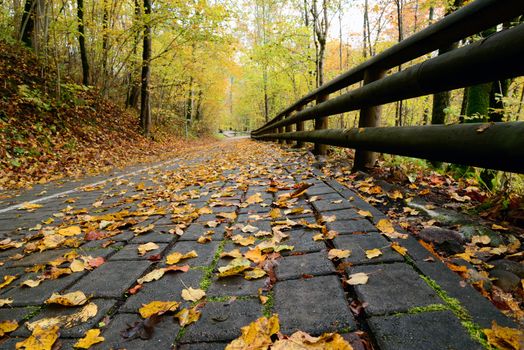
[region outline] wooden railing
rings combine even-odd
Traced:
[[[484,39],[426,60],[397,73],[386,75],[389,69],[450,45],[455,42],[514,19],[524,14],[524,0],[477,0],[423,30],[325,84],[301,98],[251,134],[253,139],[297,141],[297,146],[302,146],[303,142],[314,142],[316,154],[325,154],[325,145],[332,145],[356,149],[354,167],[358,169],[372,166],[375,161],[375,152],[389,153],[515,172],[524,173],[524,122],[492,123],[488,126],[480,124],[468,124],[444,126],[434,125],[411,127],[396,127],[380,128],[381,105],[392,102],[524,75],[524,24],[500,31]],[[359,129],[326,129],[328,116],[360,109]],[[363,86],[332,98],[328,96],[362,80]],[[314,120],[315,130],[305,132],[304,127],[306,120]]]

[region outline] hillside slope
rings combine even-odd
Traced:
[[[62,77],[61,84],[57,83],[55,71],[49,67],[44,67],[32,52],[20,46],[0,42],[0,136],[0,190],[25,187],[37,182],[42,183],[64,177],[73,177],[82,174],[93,174],[113,167],[126,165],[168,157],[173,151],[182,149],[188,144],[175,137],[169,138],[164,137],[164,141],[152,141],[143,137],[139,132],[138,119],[135,114],[125,110],[111,102],[103,99],[93,88],[88,88],[72,83]]]

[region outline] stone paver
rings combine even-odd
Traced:
[[[120,212],[130,215],[114,236],[82,243],[80,247],[52,249],[29,254],[21,259],[10,260],[11,256],[23,252],[24,247],[0,252],[0,280],[6,275],[18,275],[19,279],[0,290],[0,298],[13,298],[13,304],[0,309],[0,320],[32,321],[75,312],[80,308],[45,305],[45,301],[54,292],[84,291],[98,307],[98,314],[84,323],[61,331],[62,348],[70,349],[87,329],[100,327],[106,340],[92,349],[222,349],[233,339],[240,335],[240,329],[263,315],[279,314],[281,333],[288,335],[299,330],[316,335],[335,331],[346,335],[353,330],[368,331],[375,349],[476,349],[480,347],[462,326],[458,318],[419,273],[432,279],[449,296],[457,299],[478,326],[489,327],[492,321],[512,327],[516,325],[442,263],[426,261],[432,255],[411,235],[406,239],[392,240],[378,233],[375,223],[386,216],[349,189],[310,166],[304,152],[283,153],[269,144],[248,144],[246,152],[239,152],[235,142],[220,144],[159,167],[117,179],[84,191],[77,191],[45,201],[43,207],[33,212],[19,210],[0,213],[0,237],[19,239],[38,232],[27,230],[52,217],[56,228],[77,224],[85,230],[104,230]],[[237,249],[244,253],[251,249],[233,243],[229,237],[239,234],[245,237],[256,234],[241,231],[247,224],[271,233],[276,221],[290,220],[312,224],[322,221],[322,217],[336,217],[325,226],[339,233],[334,240],[314,241],[313,237],[322,231],[297,225],[284,233],[290,236],[279,243],[294,247],[273,255],[260,265],[268,270],[270,276],[248,281],[241,275],[217,279],[218,268],[230,263],[231,259],[214,259],[219,252]],[[159,323],[151,328],[138,314],[139,307],[153,301],[180,301],[183,308],[193,305],[181,298],[182,289],[191,287],[204,289],[207,296],[196,304],[203,314],[197,322],[181,329],[172,313],[161,316]],[[43,281],[37,288],[19,287],[21,281],[39,278],[43,272],[24,271],[42,263],[49,272],[49,262],[63,257],[70,252],[104,258],[106,262],[96,268]],[[166,267],[166,256],[174,252],[185,253],[195,249],[199,257],[181,261],[177,265],[190,265],[189,272],[168,272],[159,279],[145,283],[138,290],[130,291],[140,277],[155,269]],[[85,180],[77,183],[65,181],[63,186],[43,185],[15,199],[0,200],[0,207],[31,199],[44,188],[54,194],[90,182]],[[292,200],[291,206],[274,202],[294,192],[299,182],[313,184],[306,194]],[[11,348],[30,334],[22,324],[0,348]],[[349,274],[365,272],[370,276],[367,284],[352,286],[343,283]],[[328,251],[332,248],[352,250],[351,256],[340,261],[328,260]],[[139,257],[138,245],[154,241],[160,247]],[[61,216],[55,214],[69,206],[86,209],[87,213]],[[409,250],[405,259],[390,248],[393,240]],[[143,226],[154,224],[153,231],[135,235],[133,226]],[[364,313],[355,318],[349,305],[364,304]],[[383,255],[368,260],[364,251],[379,248]],[[197,238],[211,231],[212,242],[197,244]],[[121,334],[136,325],[133,339],[124,339]],[[151,216],[135,213],[153,208],[164,210]],[[168,231],[181,224],[184,232],[181,237]],[[237,214],[235,219],[218,219],[217,213]],[[270,210],[280,205],[280,218],[271,217]],[[59,268],[68,269],[70,260],[57,262]],[[373,218],[367,218],[359,214],[359,210],[371,211]],[[261,292],[270,300],[264,306],[259,298]],[[292,213],[285,210],[302,207],[306,212]],[[210,208],[212,213],[198,213],[201,208]],[[270,238],[258,237],[255,245]],[[248,203],[251,196],[262,198]],[[103,223],[92,216],[104,217]],[[217,227],[208,227],[211,220]],[[101,201],[101,207],[92,204]],[[82,241],[83,235],[74,237]],[[92,179],[102,180],[103,175]]]
[[[281,331],[286,334],[291,334],[296,331],[301,330],[315,335],[319,335],[326,332],[354,329],[355,323],[351,313],[339,279],[335,276],[321,276],[316,278],[292,280],[277,282],[274,288],[274,311],[279,314],[281,322]]]
[[[239,336],[241,327],[248,324],[262,316],[262,308],[257,299],[252,300],[235,300],[224,302],[208,302],[202,310],[201,320],[187,329],[181,340],[184,343],[229,341]]]
[[[449,311],[438,311],[407,315],[400,315],[380,317],[372,317],[368,322],[376,340],[381,350],[395,350],[399,349],[408,350],[438,350],[447,349],[451,350],[476,349],[484,349],[481,345],[470,338],[467,332],[453,314]]]
[[[434,304],[442,304],[443,302],[436,294],[419,276],[410,266],[404,263],[395,263],[391,264],[359,266],[350,268],[350,273],[364,273],[369,274],[369,279],[367,283],[362,285],[356,285],[355,289],[359,299],[368,304],[365,308],[366,313],[370,315],[381,315],[407,311],[412,308]]]
[[[127,261],[109,261],[88,274],[68,289],[68,292],[76,291],[78,290],[82,291],[87,295],[92,295],[96,297],[102,297],[117,298],[121,297],[123,293],[133,285],[136,281],[148,268],[152,264],[148,261],[134,261],[132,264]]]
[[[327,256],[325,252],[317,252],[319,253],[314,253],[299,255],[287,256],[282,258],[275,270],[278,280],[294,279],[299,278],[305,275],[317,276],[331,274],[335,273],[335,269],[331,261],[327,259]]]

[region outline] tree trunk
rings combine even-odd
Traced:
[[[129,107],[137,109],[140,95],[140,84],[138,80],[138,76],[140,72],[138,64],[136,64],[129,73],[129,85],[128,94],[126,100],[126,107],[130,108]],[[140,32],[141,31],[137,30],[134,39],[135,40],[133,48],[133,56],[137,55],[137,47],[139,46],[140,36]],[[136,22],[140,22],[140,11],[141,13],[140,5],[137,0],[135,0],[135,18]],[[134,71],[136,66],[136,72]]]
[[[82,72],[83,80],[82,78],[83,85],[89,85],[90,81],[90,72],[85,43],[84,17],[84,4],[83,0],[77,0],[77,8],[78,30],[78,36],[82,68]]]
[[[34,28],[34,23],[35,25],[34,19],[36,7],[36,0],[26,0],[22,16],[20,27],[20,40],[27,46],[32,48],[33,46],[32,36]]]
[[[151,38],[152,32],[150,24],[151,4],[151,0],[144,0],[144,13],[145,17],[144,26],[143,51],[142,57],[141,88],[141,103],[140,118],[143,134],[148,138],[150,134],[151,122],[150,97],[150,93],[149,86],[151,73],[150,68],[151,53],[152,49],[151,42]]]

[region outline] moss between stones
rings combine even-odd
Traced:
[[[275,292],[271,291],[265,296],[268,298],[266,302],[263,306],[263,315],[266,317],[271,317],[272,313],[273,313],[274,299],[274,293]]]
[[[33,317],[39,314],[44,308],[44,306],[28,306],[24,308],[31,311],[26,315],[24,317],[21,321],[24,322],[29,320]]]
[[[223,240],[219,245],[217,249],[213,258],[213,260],[209,266],[205,267],[201,267],[201,268],[204,272],[203,278],[200,282],[200,288],[205,291],[207,291],[211,284],[212,280],[213,272],[217,264],[221,254],[227,241]]]
[[[450,309],[447,305],[441,304],[430,304],[430,305],[419,307],[414,307],[408,310],[407,313],[410,314],[417,314],[427,312],[441,311],[450,310]]]

